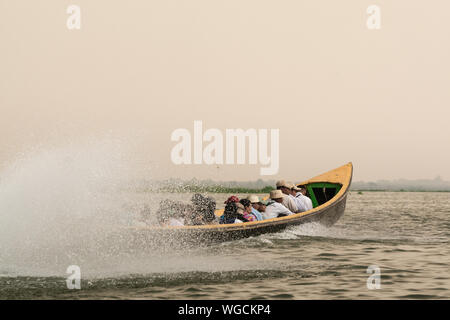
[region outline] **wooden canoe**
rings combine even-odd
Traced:
[[[136,237],[151,236],[152,241],[173,242],[198,242],[225,241],[260,235],[266,233],[277,232],[282,230],[289,226],[298,225],[310,222],[318,222],[326,226],[331,226],[343,215],[345,208],[347,196],[352,179],[353,167],[351,162],[340,167],[305,181],[295,184],[306,186],[309,196],[313,203],[313,209],[308,211],[288,216],[259,221],[234,224],[223,224],[192,226],[162,227],[139,227],[133,228]]]

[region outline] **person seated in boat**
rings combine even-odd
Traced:
[[[224,212],[222,215],[219,220],[219,224],[231,224],[235,223],[236,218],[236,214],[237,210],[236,202],[227,202],[225,208],[224,207]]]
[[[175,201],[169,199],[161,200],[158,211],[156,213],[157,219],[159,224],[163,226],[180,226],[184,225],[184,219],[182,211],[180,209],[183,205],[183,203]]]
[[[313,208],[312,201],[309,197],[306,196],[306,187],[302,185],[298,186],[295,186],[295,184],[292,190],[293,190],[294,197],[298,200],[296,201],[301,201],[303,205],[304,211],[307,211],[312,209]]]
[[[298,188],[292,183],[288,182],[286,183],[290,188],[290,194],[288,195],[295,203],[297,207],[297,211],[294,213],[304,212],[308,210],[306,205],[303,199],[299,196],[297,196],[297,192],[299,188]]]
[[[247,222],[247,221],[243,215],[243,206],[239,201],[235,202],[236,201],[231,201],[227,202],[226,200],[226,204],[223,215],[220,218],[219,224],[229,224]]]
[[[180,207],[181,216],[183,219],[184,225],[196,225],[203,224],[201,216],[195,213],[193,204],[187,204],[183,203]]]
[[[237,219],[236,219],[235,223],[239,223],[248,222],[250,221],[244,216],[245,211],[245,207],[244,206],[241,202],[237,202],[236,205],[237,209],[236,212],[237,216],[236,214]]]
[[[248,222],[257,221],[256,216],[252,214],[252,208],[253,210],[252,203],[247,199],[242,199],[241,198],[240,203],[244,208],[243,216]]]
[[[294,191],[295,185],[291,182],[286,182],[285,186],[286,185],[289,189],[288,191],[289,193],[287,196],[293,200],[295,202],[297,209],[298,210],[292,212],[296,213],[303,212],[307,210],[301,199],[296,198],[296,191]]]
[[[224,204],[228,204],[229,203],[234,202],[236,203],[240,201],[238,197],[233,195],[234,196],[231,196],[225,200]]]
[[[281,181],[277,181],[276,185],[277,189],[285,195],[286,195],[282,200],[282,204],[290,211],[295,213],[298,212],[299,208],[298,209],[297,204],[293,197],[289,197],[290,194],[291,196],[291,185],[290,185],[284,180],[279,180]]]
[[[266,210],[266,208],[270,201],[266,200],[260,200],[259,205],[258,211],[261,213],[262,217],[263,221],[264,219],[264,213]]]
[[[263,219],[260,210],[261,203],[258,196],[254,195],[250,195],[246,198],[251,202],[252,207],[252,211],[251,212],[255,217],[257,221],[262,221]]]
[[[195,218],[196,224],[211,224],[216,222],[215,212],[216,206],[216,202],[213,198],[204,196],[200,194],[194,194],[191,199],[192,204],[194,208],[193,207],[194,212],[197,217]]]
[[[235,203],[239,202],[239,201],[238,197],[234,196],[230,196],[227,200],[224,201],[225,206],[223,214],[219,217],[219,224],[227,224],[234,223],[236,217],[235,217],[237,209]]]
[[[288,197],[292,199],[295,203],[297,208],[297,210],[292,212],[297,213],[304,212],[309,210],[307,206],[303,197],[297,195],[297,191],[299,191],[299,187],[298,189],[294,184],[290,182],[286,182],[284,186],[290,189],[286,190],[284,187],[285,192],[289,192]]]
[[[264,212],[263,211],[263,215],[264,219],[270,219],[285,216],[291,215],[294,213],[291,211],[282,204],[283,203],[283,199],[287,197],[285,194],[283,194],[281,190],[272,190],[270,193],[270,197],[271,201],[268,202]]]

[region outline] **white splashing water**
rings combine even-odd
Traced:
[[[325,237],[329,237],[333,236],[333,230],[317,222],[308,223],[289,228],[280,233],[274,234],[270,236],[280,239],[297,239],[301,236]],[[336,233],[334,236],[338,236]]]
[[[0,271],[23,275],[32,274],[58,274],[70,264],[79,264],[92,259],[98,260],[102,253],[97,244],[120,220],[133,218],[124,214],[125,199],[120,197],[119,189],[123,187],[129,173],[120,144],[112,141],[92,142],[82,146],[72,145],[66,147],[35,151],[23,157],[1,173],[0,178]]]
[[[130,192],[123,191],[135,188],[130,184],[132,172],[127,159],[127,151],[122,141],[106,140],[80,145],[69,145],[63,148],[48,149],[31,152],[0,173],[0,274],[11,276],[66,276],[66,270],[69,265],[77,265],[81,267],[83,277],[104,277],[140,273],[180,272],[193,271],[219,271],[253,269],[256,263],[261,268],[261,262],[249,257],[231,257],[216,251],[197,249],[177,251],[162,248],[158,251],[146,250],[142,247],[122,247],[127,241],[126,234],[119,244],[115,241],[123,226],[129,225],[139,217],[139,204]],[[145,196],[145,205],[154,204],[153,209],[159,205],[159,196],[155,194],[155,200],[150,196]],[[144,243],[145,247],[151,247],[152,243]]]

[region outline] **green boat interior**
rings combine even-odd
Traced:
[[[330,200],[339,192],[342,187],[342,184],[335,183],[321,182],[315,182],[307,185],[306,187],[307,191],[307,195],[311,200],[314,208],[325,203]]]

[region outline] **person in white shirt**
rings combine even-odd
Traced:
[[[294,200],[297,206],[298,210],[296,213],[308,211],[308,209],[303,199],[297,196],[297,191],[295,191],[296,186],[292,185],[291,194],[288,196],[290,197]]]
[[[307,211],[312,209],[313,207],[312,202],[310,198],[306,196],[306,188],[303,186],[294,186],[292,190],[295,195],[295,199],[300,203],[300,201],[303,205],[304,211]]]
[[[291,196],[291,188],[292,186],[285,181],[281,180],[276,183],[277,190],[279,190],[285,195],[287,196],[283,197],[282,204],[292,212],[297,213],[295,212],[299,212],[299,209],[296,202],[293,197],[289,197],[290,194]]]
[[[293,183],[289,182],[286,182],[285,185],[287,187],[282,189],[285,190],[287,197],[288,197],[294,201],[297,209],[295,212],[296,213],[304,212],[308,210],[305,203],[304,202],[300,197],[297,197],[297,190],[300,191],[300,189],[296,187]]]
[[[305,201],[301,196],[302,194],[297,195],[297,191],[300,191],[300,189],[296,187],[293,183],[287,181],[286,185],[289,189],[289,193],[288,197],[289,197],[295,202],[297,209],[296,213],[304,212],[309,210],[307,205]]]
[[[279,190],[274,190],[270,192],[270,197],[272,201],[269,202],[265,204],[265,210],[262,214],[264,219],[270,219],[279,217],[284,216],[292,215],[294,213],[291,211],[282,204],[283,200],[286,196]]]

